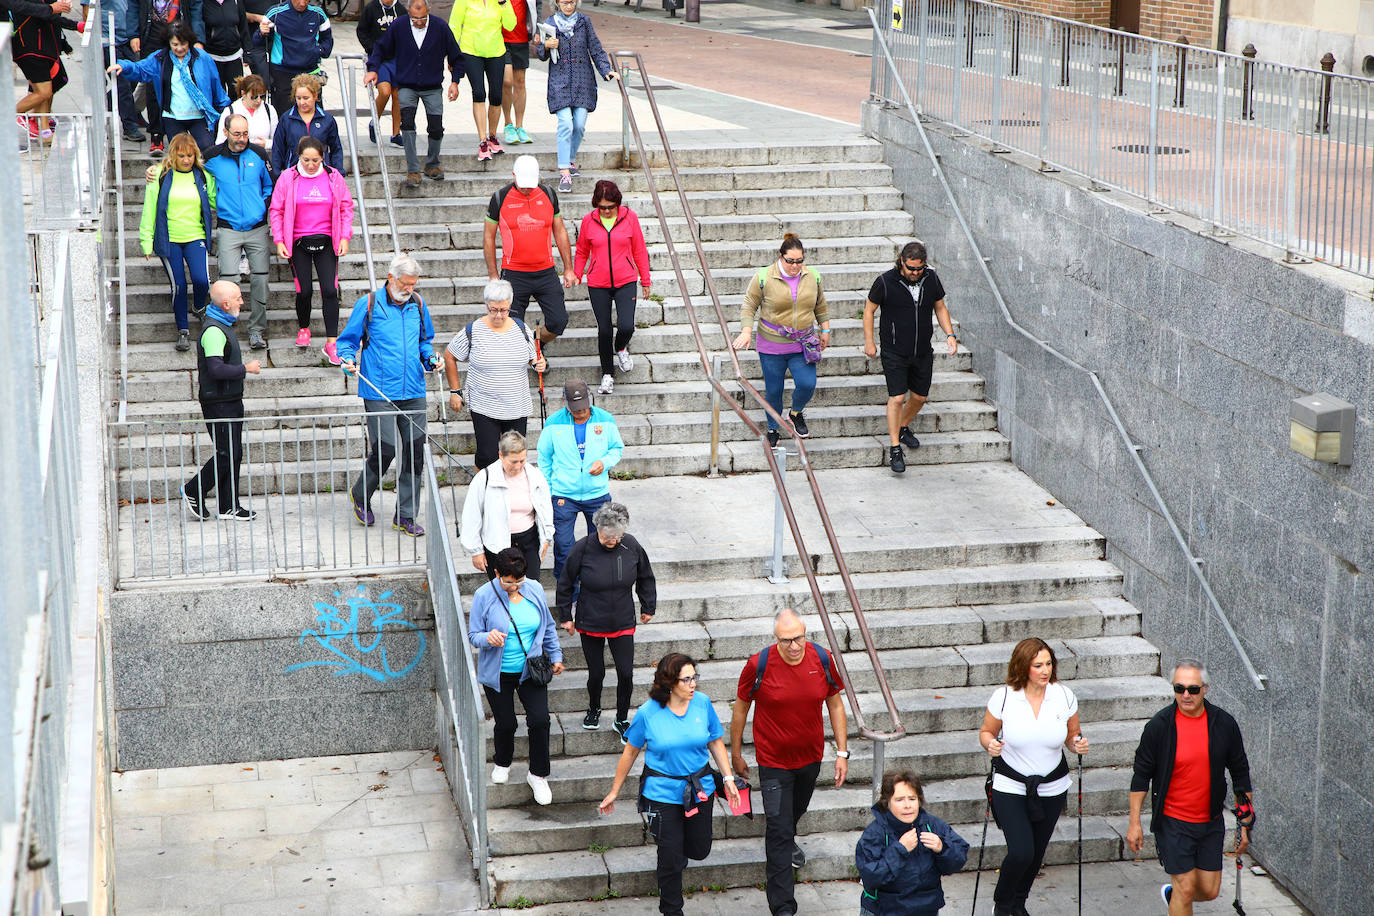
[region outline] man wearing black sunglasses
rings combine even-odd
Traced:
[[[1200,662],[1186,658],[1179,661],[1171,677],[1176,701],[1158,712],[1146,725],[1136,751],[1130,791],[1130,819],[1125,842],[1136,853],[1143,847],[1141,812],[1148,789],[1151,796],[1151,830],[1155,835],[1157,854],[1172,882],[1161,886],[1161,894],[1170,916],[1191,916],[1194,902],[1214,900],[1220,891],[1224,837],[1225,770],[1229,770],[1237,803],[1235,811],[1241,829],[1237,837],[1237,856],[1246,851],[1254,821],[1249,766],[1239,726],[1231,715],[1206,700],[1208,674]]]

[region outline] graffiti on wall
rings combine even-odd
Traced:
[[[381,593],[375,601],[369,598],[365,586],[359,585],[355,594],[345,598],[339,591],[334,593],[338,603],[334,605],[321,601],[315,602],[315,627],[303,630],[297,645],[305,645],[308,637],[330,657],[301,662],[288,666],[286,672],[315,667],[333,667],[336,678],[351,674],[361,674],[380,682],[404,677],[419,664],[425,649],[425,636],[416,625],[404,619],[402,606],[388,601],[393,594],[389,591]]]

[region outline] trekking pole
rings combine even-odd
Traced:
[[[544,381],[545,372],[537,369],[541,419],[541,432],[546,422],[547,416],[547,402]],[[542,326],[540,323],[534,323],[534,340],[536,352],[536,362],[542,360],[542,348],[540,339]]]
[[[1245,911],[1242,904],[1242,884],[1243,864],[1242,858],[1238,850],[1236,860],[1236,885],[1235,898],[1233,902],[1233,907],[1239,916],[1245,916]],[[1237,851],[1239,846],[1243,828],[1238,817],[1236,832]]]
[[[975,884],[971,912],[971,916],[976,913],[977,896],[981,877],[988,825],[991,815],[991,802],[989,797],[985,810],[985,815],[979,849],[978,865],[975,874]],[[992,779],[994,763],[990,760],[988,779]]]
[[[1083,755],[1078,753],[1078,839],[1077,843],[1078,875],[1078,915],[1082,916],[1083,902]]]
[[[1239,916],[1245,916],[1245,911],[1242,904],[1242,894],[1241,881],[1243,870],[1243,860],[1240,850],[1242,832],[1252,829],[1255,819],[1253,806],[1241,793],[1236,794],[1236,808],[1232,810],[1237,822],[1236,831],[1236,891],[1233,906]]]

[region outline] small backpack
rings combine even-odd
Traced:
[[[814,647],[821,662],[824,674],[830,690],[838,690],[839,686],[834,679],[831,673],[829,652],[818,644],[808,641],[807,645]],[[772,645],[760,650],[754,683],[749,695],[751,700],[761,686],[769,654]]]

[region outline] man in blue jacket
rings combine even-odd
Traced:
[[[443,129],[442,125],[444,64],[447,59],[452,78],[447,95],[449,102],[458,99],[459,79],[464,69],[463,54],[447,23],[429,14],[428,0],[409,0],[409,24],[390,27],[376,43],[368,58],[364,85],[376,85],[378,72],[384,63],[391,63],[401,114],[401,131],[407,162],[406,187],[413,189],[419,186],[420,168],[418,163],[416,115],[419,103],[423,100],[427,116],[428,149],[424,176],[441,181],[445,175],[439,165]]]
[[[591,405],[588,385],[579,379],[569,379],[564,388],[565,407],[549,417],[540,434],[537,447],[540,468],[549,482],[554,522],[554,580],[558,579],[575,540],[575,525],[579,512],[585,517],[588,536],[597,533],[592,518],[595,510],[612,499],[609,492],[609,472],[622,458],[624,445],[614,418],[610,412]]]
[[[273,187],[266,150],[249,144],[249,122],[244,116],[235,114],[226,121],[226,141],[210,149],[206,155],[205,168],[215,177],[217,188],[219,280],[238,280],[241,256],[246,255],[249,263],[252,304],[249,325],[249,347],[254,350],[266,348],[265,338],[270,244],[267,210]]]
[[[272,7],[263,17],[259,29],[267,39],[271,76],[270,90],[273,104],[281,117],[292,105],[290,84],[295,75],[319,71],[322,59],[330,56],[333,48],[333,38],[330,21],[323,9],[307,0],[292,0]]]
[[[392,527],[412,537],[423,536],[424,530],[417,522],[426,436],[426,372],[443,365],[435,359],[432,345],[434,330],[424,301],[414,292],[421,268],[410,255],[400,254],[393,259],[384,286],[356,300],[347,325],[336,341],[345,374],[359,374],[358,389],[367,414],[384,414],[366,419],[370,448],[361,474],[350,490],[354,517],[365,526],[376,524],[370,502],[392,460],[400,453],[397,483],[397,506]]]

